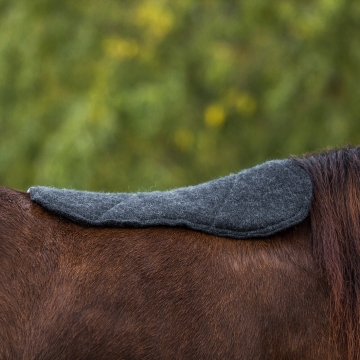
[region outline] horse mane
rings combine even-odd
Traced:
[[[316,154],[308,154],[301,158],[293,158],[309,175],[313,184],[313,200],[310,215],[312,238],[312,242],[314,257],[321,269],[330,289],[330,309],[331,339],[337,346],[338,355],[345,353],[348,360],[360,359],[360,147],[347,147],[342,149],[329,150]]]

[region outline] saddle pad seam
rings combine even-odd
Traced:
[[[237,179],[238,178],[234,177],[231,187],[229,189],[227,194],[224,198],[221,204],[218,209],[218,210],[214,216],[212,223],[208,226],[211,228],[216,228],[218,227],[214,226],[215,223],[218,215],[221,211],[225,203],[229,197],[232,192],[233,189],[236,181]]]

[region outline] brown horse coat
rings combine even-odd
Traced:
[[[103,229],[85,228],[51,215],[30,201],[28,194],[2,188],[0,189],[0,359],[285,359],[325,359],[333,352],[328,342],[328,291],[314,264],[311,247],[309,222],[269,239],[240,241],[216,237],[178,228],[130,229]]]
[[[349,175],[355,163],[359,164],[359,149],[347,149],[297,160],[311,176],[314,186],[314,202],[311,216],[295,227],[266,239],[235,240],[208,235],[180,228],[114,229],[86,228],[48,213],[30,200],[28,194],[0,187],[0,359],[246,359],[302,360],[321,359],[359,359],[358,334],[358,278],[355,269],[358,243],[354,224],[359,218],[357,199],[352,198],[360,170],[353,176]],[[337,169],[333,166],[343,164],[340,173],[343,181],[337,181]],[[328,209],[324,225],[320,226],[323,207]],[[343,244],[348,238],[352,241],[348,247]],[[348,204],[350,220],[344,210]],[[352,250],[354,259],[347,263]]]

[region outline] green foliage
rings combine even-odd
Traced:
[[[281,158],[326,147],[360,143],[360,89],[358,85],[360,71],[360,6],[357,0],[272,0],[221,1],[217,0],[165,0],[101,1],[0,0],[0,184],[24,190],[31,185],[49,185],[91,190],[132,191],[168,188],[198,183],[248,167],[272,158]]]

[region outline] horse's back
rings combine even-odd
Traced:
[[[0,342],[0,357],[10,359],[226,359],[317,359],[329,356],[327,290],[312,259],[309,224],[305,221],[297,227],[267,239],[231,240],[180,228],[114,229],[106,228],[86,228],[50,214],[30,201],[27,194],[1,188],[0,193]]]

